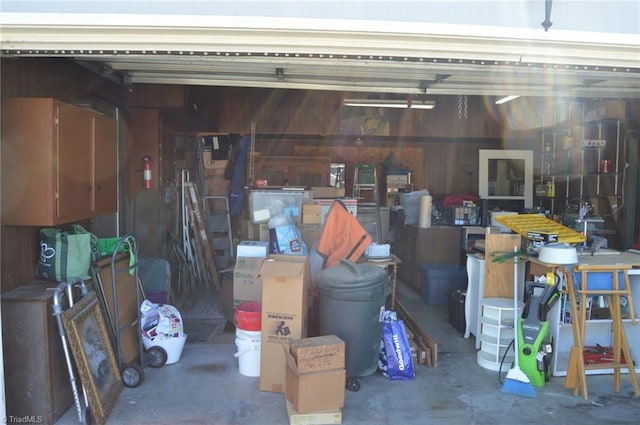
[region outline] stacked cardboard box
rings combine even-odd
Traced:
[[[322,216],[322,206],[317,203],[305,203],[302,207],[303,215],[302,219],[302,223],[309,224],[321,224]]]
[[[229,181],[225,177],[225,171],[229,160],[215,160],[211,159],[211,150],[205,149],[203,153],[204,169],[204,176],[206,180],[205,191],[205,195],[210,196],[226,196],[228,192]]]
[[[307,326],[308,265],[306,256],[278,255],[270,255],[262,264],[260,271],[262,279],[262,320],[261,349],[261,364],[259,390],[264,391],[279,392],[284,393],[285,383],[285,352],[291,340],[305,338]]]
[[[247,257],[255,257],[266,258],[268,254],[269,250],[269,241],[253,240],[243,240],[238,243],[236,251],[237,253],[236,258]]]
[[[321,234],[322,226],[319,224],[297,223],[297,227],[307,248],[310,249],[316,244]]]
[[[286,365],[286,380],[285,393],[287,401],[291,403],[293,410],[299,414],[326,412],[330,412],[343,408],[344,402],[346,373],[345,368],[345,342],[335,335],[327,335],[316,337],[292,340],[289,347],[285,347]]]
[[[342,409],[336,409],[331,411],[307,413],[300,413],[296,412],[291,403],[286,399],[286,406],[289,419],[289,425],[321,425],[342,424]]]
[[[222,315],[229,320],[232,320],[236,307],[243,302],[256,301],[262,301],[262,279],[260,272],[263,260],[266,258],[268,250],[268,242],[252,241],[241,241],[237,247],[237,255],[233,273],[232,281],[223,278],[219,304],[219,310]]]

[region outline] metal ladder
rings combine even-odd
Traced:
[[[353,197],[357,199],[358,204],[358,208],[363,207],[375,207],[375,223],[362,223],[366,230],[372,235],[374,242],[382,243],[381,218],[379,193],[376,166],[373,164],[357,164],[354,171]],[[372,224],[375,224],[375,230],[372,229]]]

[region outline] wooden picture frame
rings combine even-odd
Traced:
[[[110,338],[95,291],[87,295],[62,314],[62,318],[69,345],[80,377],[80,381],[84,388],[94,424],[101,425],[106,421],[122,390],[123,386],[120,372],[112,346]]]

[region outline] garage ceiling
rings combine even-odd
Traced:
[[[198,17],[177,20],[173,17],[157,18],[150,23],[141,16],[94,17],[83,15],[67,15],[63,18],[26,16],[16,13],[1,17],[1,52],[4,57],[67,57],[103,76],[124,85],[144,83],[304,89],[387,94],[391,97],[442,95],[482,95],[499,97],[510,95],[546,97],[640,99],[640,36],[632,35],[569,32],[442,25],[424,25],[404,23],[401,27],[377,26],[370,22],[342,22],[333,20],[318,25],[318,20],[269,21],[247,18],[237,21],[227,19],[222,23],[210,18]]]

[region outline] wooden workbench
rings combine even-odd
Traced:
[[[540,262],[537,258],[530,258],[530,273],[538,274],[535,270],[551,269],[563,277],[564,285],[563,290],[568,296],[571,313],[571,324],[573,335],[573,341],[567,371],[565,387],[573,389],[574,395],[581,393],[584,399],[588,398],[586,372],[590,370],[613,370],[614,378],[614,390],[619,392],[621,369],[627,369],[636,396],[640,395],[640,388],[638,384],[630,348],[624,326],[620,305],[621,296],[627,297],[632,325],[636,324],[631,285],[629,274],[636,274],[640,265],[640,255],[633,252],[619,252],[611,250],[605,250],[592,254],[586,252],[578,256],[578,264],[563,266]],[[613,362],[586,364],[584,356],[586,332],[588,327],[587,309],[581,301],[593,296],[606,298],[610,315],[613,339]],[[591,273],[602,274],[611,274],[612,286],[595,284],[598,280],[590,280]],[[581,278],[577,285],[574,276],[577,272]]]

